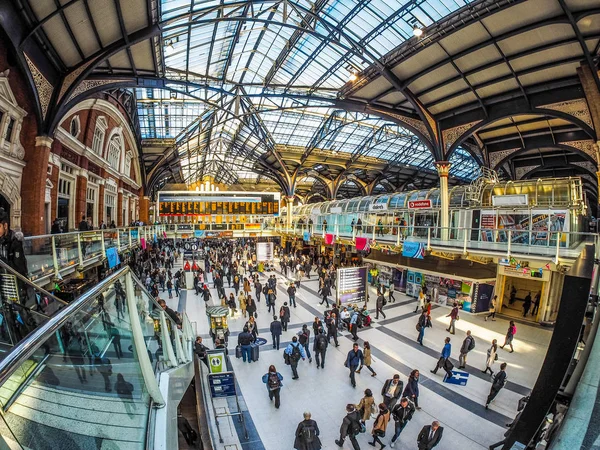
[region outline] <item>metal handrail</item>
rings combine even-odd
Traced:
[[[25,236],[23,240],[27,241],[35,239],[56,237],[67,236],[76,236],[79,234],[100,233],[100,232],[104,233],[121,231],[126,230],[137,230],[147,228],[152,228],[159,225],[146,225],[148,226],[132,227],[121,227],[115,228],[97,229],[82,231],[72,231],[61,233],[53,234],[49,234],[29,236]]]
[[[91,302],[111,284],[129,272],[130,268],[126,266],[106,278],[59,311],[46,322],[33,331],[14,347],[0,362],[0,388],[17,369],[38,350],[47,339],[69,320],[72,315]]]
[[[162,308],[158,302],[156,300],[148,291],[144,285],[139,279],[133,271],[131,271],[131,273],[132,279],[151,300],[154,305],[160,310],[162,310]],[[172,322],[172,326],[177,327],[177,325],[166,313],[165,315],[165,319],[170,320],[168,321]]]
[[[4,269],[10,273],[15,276],[20,280],[34,289],[37,290],[52,299],[64,305],[69,305],[69,303],[55,296],[49,292],[34,283],[26,277],[22,275],[16,271],[7,264],[4,261],[0,260],[0,268]]]

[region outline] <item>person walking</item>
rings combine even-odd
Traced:
[[[348,436],[354,450],[360,450],[360,447],[356,439],[356,437],[361,431],[360,413],[353,404],[347,404],[346,409],[346,415],[343,420],[340,429],[340,438],[335,441],[336,445],[343,447],[345,439]]]
[[[528,314],[531,307],[532,302],[532,298],[531,293],[530,291],[527,296],[525,298],[523,304],[523,317],[526,317]]]
[[[376,315],[375,319],[378,320],[379,318],[379,314],[381,313],[385,320],[386,316],[384,312],[383,313],[383,308],[386,304],[387,303],[385,299],[384,293],[380,293],[377,298],[376,301]]]
[[[389,422],[390,418],[390,411],[384,403],[380,403],[379,406],[379,413],[375,421],[372,431],[373,441],[368,444],[374,447],[377,442],[380,446],[380,450],[386,447],[381,440],[381,438],[385,437],[387,426]]]
[[[408,379],[407,384],[402,395],[410,400],[414,404],[416,409],[418,410],[422,409],[418,405],[419,390],[418,383],[420,374],[418,370],[414,369],[410,374]]]
[[[419,318],[417,325],[417,329],[419,333],[418,335],[417,342],[419,342],[421,346],[422,344],[423,346],[423,341],[425,329],[429,326],[431,326],[431,322],[430,317],[427,312],[428,311],[423,310],[421,315]]]
[[[273,315],[273,320],[270,325],[270,331],[272,336],[273,342],[273,349],[275,349],[279,350],[280,344],[280,339],[282,334],[283,328],[281,322],[278,321],[277,316]]]
[[[322,305],[324,301],[326,307],[330,306],[329,305],[328,300],[328,296],[332,295],[331,294],[331,290],[328,281],[325,281],[322,289],[321,290],[322,301],[318,304]]]
[[[280,309],[280,313],[279,311],[282,327],[283,327],[283,331],[287,331],[291,315],[287,302],[284,302],[283,306]]]
[[[312,358],[309,347],[310,337],[310,330],[309,330],[307,325],[303,324],[301,330],[297,333],[299,342],[304,348],[306,354],[309,360],[309,363],[312,363]]]
[[[229,300],[228,298],[227,304],[231,311],[231,317],[234,317],[234,314],[237,313],[236,304],[235,298],[233,293],[230,293]]]
[[[319,450],[323,447],[319,438],[320,432],[316,421],[312,420],[311,413],[307,411],[303,413],[304,420],[298,424],[295,434],[294,449],[297,450]]]
[[[359,313],[357,311],[353,311],[353,312],[350,318],[350,322],[349,324],[350,330],[352,334],[352,340],[356,341],[358,338],[357,334],[358,324],[357,325]]]
[[[390,447],[394,448],[396,439],[397,440],[404,428],[412,418],[415,411],[415,407],[413,403],[409,401],[407,397],[402,397],[399,403],[394,406],[391,410],[391,415],[394,420],[394,434],[390,442]]]
[[[417,313],[419,311],[423,311],[423,309],[425,305],[425,295],[423,291],[421,290],[418,296],[418,299],[417,304],[415,309],[415,313]]]
[[[538,291],[534,297],[533,302],[533,308],[531,313],[532,317],[535,317],[537,315],[541,297],[541,291]]]
[[[462,344],[460,349],[459,360],[459,369],[464,369],[466,366],[467,354],[475,348],[475,341],[471,334],[471,330],[467,330],[465,339]]]
[[[326,322],[327,332],[327,338],[329,343],[331,338],[333,338],[335,346],[336,347],[340,346],[339,345],[337,338],[337,327],[338,329],[337,321],[337,317],[333,312]]]
[[[270,365],[267,373],[262,376],[262,380],[266,385],[269,396],[271,402],[275,397],[275,408],[279,410],[280,404],[280,390],[283,385],[282,383],[283,377],[276,369],[274,365]]]
[[[356,372],[356,373],[360,374],[364,364],[371,373],[371,376],[374,377],[378,374],[372,369],[371,364],[372,363],[371,350],[370,345],[368,341],[364,342],[363,350],[364,362],[359,368]]]
[[[246,298],[246,310],[248,314],[249,317],[255,317],[257,306],[254,300],[251,296],[252,295],[248,295]]]
[[[288,288],[287,291],[289,298],[290,305],[292,305],[295,309],[296,307],[296,302],[295,298],[297,290],[295,285],[293,284],[295,283],[290,283]]]
[[[497,299],[497,295],[495,295],[491,301],[490,304],[488,311],[490,313],[485,317],[485,321],[487,321],[489,317],[493,321],[497,320],[495,318],[496,313]]]
[[[511,353],[514,352],[513,344],[512,343],[515,335],[517,331],[514,321],[510,321],[509,323],[509,327],[506,335],[504,344],[499,347],[503,349],[506,345],[509,345],[511,349]]]
[[[400,374],[395,374],[392,379],[387,379],[382,388],[381,394],[383,397],[383,402],[387,407],[391,409],[396,403],[398,399],[401,395],[403,391],[403,383],[400,379]]]
[[[243,331],[238,336],[238,345],[241,347],[243,362],[246,362],[247,359],[250,364],[252,362],[251,353],[251,345],[255,339],[253,335],[249,331],[247,327],[244,327]]]
[[[455,334],[455,322],[459,319],[458,310],[458,304],[455,302],[451,311],[446,317],[450,317],[451,318],[449,326],[446,330],[447,331],[451,334]]]
[[[360,423],[364,424],[370,419],[372,415],[376,413],[375,401],[371,389],[366,389],[364,392],[364,396],[356,407],[360,415]]]
[[[323,370],[324,366],[326,353],[329,341],[323,332],[323,328],[319,328],[318,333],[315,337],[313,343],[313,350],[315,355],[316,367],[319,368],[319,365]]]
[[[245,292],[244,291],[240,291],[238,297],[238,301],[240,308],[242,312],[242,316],[246,319],[247,309],[247,305],[246,300],[247,296]]]
[[[298,341],[297,336],[293,336],[292,341],[286,348],[284,352],[284,356],[286,363],[291,366],[293,376],[292,379],[296,381],[299,377],[297,371],[297,367],[300,359],[305,360],[306,354],[304,348]]]
[[[423,427],[419,434],[417,438],[418,450],[430,450],[437,446],[441,440],[443,433],[443,427],[441,427],[438,421],[434,421],[431,425],[427,425]]]
[[[353,349],[349,351],[346,360],[345,365],[350,371],[349,377],[351,381],[352,386],[356,388],[355,373],[358,367],[363,364],[364,360],[363,352],[359,348],[358,343],[353,343]]]
[[[452,363],[448,360],[451,354],[451,350],[450,337],[445,337],[445,344],[443,348],[439,359],[435,369],[431,370],[430,373],[436,374],[438,369],[442,368],[445,370],[448,377],[452,377],[452,372],[451,370],[453,367]]]
[[[483,371],[482,369],[482,373],[486,373],[489,371],[491,376],[495,373],[491,369],[494,363],[498,358],[497,351],[498,346],[497,345],[497,341],[498,340],[494,339],[490,347],[487,351],[486,367]]]
[[[255,294],[257,302],[260,302],[260,298],[262,291],[262,286],[259,280],[257,278],[254,284],[255,290]]]
[[[390,282],[388,290],[388,301],[391,303],[396,301],[396,300],[393,294],[394,294],[394,289],[395,287],[393,282]]]
[[[493,377],[492,385],[488,396],[486,401],[485,408],[488,409],[489,405],[494,399],[500,391],[505,385],[507,381],[507,375],[505,370],[507,366],[507,362],[503,362],[500,367],[500,371],[495,375]]]
[[[312,325],[313,330],[313,334],[315,337],[319,333],[319,329],[323,328],[323,323],[320,319],[319,317],[315,317],[315,319]]]

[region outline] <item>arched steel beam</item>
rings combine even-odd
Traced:
[[[564,150],[575,153],[584,158],[588,161],[592,162],[593,164],[597,164],[593,157],[586,153],[572,146],[564,144],[557,143],[550,146],[543,146],[549,148],[551,147]],[[526,147],[518,150],[499,161],[492,169],[497,170],[505,163],[510,161],[516,157],[526,152],[538,149],[540,147]]]

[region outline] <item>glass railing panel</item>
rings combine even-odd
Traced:
[[[119,236],[120,250],[124,250],[128,248],[129,246],[129,235],[128,231],[123,229],[119,229],[118,232]]]
[[[103,233],[100,231],[92,231],[90,232],[83,232],[80,234],[80,238],[82,254],[82,259],[84,263],[92,259],[97,258],[102,255],[102,245]]]
[[[57,263],[60,271],[71,266],[75,266],[79,264],[79,254],[78,233],[65,233],[63,234],[59,234],[53,235]]]
[[[52,243],[52,236],[42,236],[40,237],[28,237],[24,239],[23,244],[24,252],[28,263],[29,277],[34,280],[53,274],[54,270]]]
[[[131,326],[125,305],[125,295],[119,291],[118,283],[125,287],[125,275],[106,285],[102,291],[69,316],[56,332],[50,335],[29,359],[23,361],[11,377],[0,387],[0,391],[11,381],[20,383],[18,395],[1,401],[6,422],[17,440],[27,447],[42,450],[60,448],[97,449],[100,441],[103,447],[117,449],[144,449],[149,405],[149,399],[132,339]]]

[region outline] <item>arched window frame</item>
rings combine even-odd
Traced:
[[[110,138],[107,150],[106,159],[109,164],[114,170],[119,171],[123,144],[122,143],[122,138],[119,134],[115,134]]]
[[[108,127],[107,121],[104,116],[99,116],[96,122],[92,144],[92,151],[99,156],[103,156],[103,150],[106,131]]]

